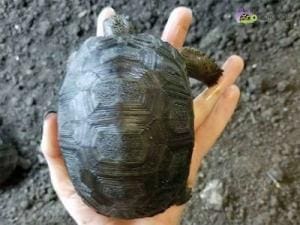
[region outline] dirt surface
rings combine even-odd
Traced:
[[[246,60],[247,66],[239,82],[242,93],[238,109],[226,131],[218,141],[213,150],[205,159],[199,175],[199,183],[186,211],[182,224],[227,225],[235,224],[258,225],[300,225],[300,132],[299,128],[300,112],[300,1],[257,0],[253,1],[217,1],[213,0],[201,1],[148,1],[144,0],[124,1],[82,1],[10,0],[0,0],[0,129],[11,137],[25,165],[19,166],[5,185],[0,190],[0,225],[74,224],[58,200],[51,186],[45,161],[39,152],[43,112],[56,108],[56,97],[64,75],[67,57],[83,40],[95,34],[95,20],[101,8],[107,5],[113,6],[117,11],[128,15],[135,20],[138,31],[160,35],[170,12],[174,7],[181,5],[191,6],[194,13],[194,20],[186,44],[203,49],[222,63],[230,54],[239,54]],[[258,21],[253,24],[241,25],[234,20],[234,12],[241,6],[252,10],[258,17]],[[192,81],[193,92],[198,94],[202,87],[196,82]]]

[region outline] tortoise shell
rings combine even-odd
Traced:
[[[70,57],[65,78],[59,94],[58,118],[59,128],[59,141],[68,171],[77,192],[88,205],[94,208],[100,213],[108,216],[127,219],[151,216],[162,212],[174,204],[180,205],[186,202],[190,197],[187,181],[193,146],[194,138],[192,98],[185,63],[178,51],[167,43],[151,35],[139,34],[135,35],[128,34],[120,36],[98,37],[90,38]]]
[[[2,133],[0,133],[0,184],[4,183],[10,176],[16,167],[17,165],[18,157],[16,149],[11,145],[6,143],[3,137]]]

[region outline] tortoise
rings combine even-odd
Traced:
[[[13,145],[9,144],[8,140],[7,142],[7,138],[1,131],[0,133],[0,185],[4,183],[10,176],[15,169],[18,163],[18,155],[16,150]]]
[[[187,181],[194,140],[194,120],[191,91],[188,76],[195,78],[210,86],[214,85],[222,74],[222,70],[218,66],[215,61],[196,49],[188,48],[176,49],[169,44],[150,34],[136,33],[128,17],[121,15],[115,15],[103,21],[104,37],[89,37],[69,58],[65,77],[59,92],[58,101],[58,119],[59,141],[68,172],[76,190],[86,204],[95,209],[99,213],[110,217],[128,219],[153,216],[164,211],[172,205],[180,205],[186,203],[191,196],[191,189],[187,185]]]

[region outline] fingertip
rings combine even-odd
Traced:
[[[56,112],[52,111],[48,111],[50,112],[46,112],[44,116],[43,127],[42,140],[45,140],[48,136],[50,131],[53,124],[53,120],[55,120],[56,122],[57,116]]]
[[[98,21],[103,19],[104,17],[104,19],[109,17],[115,14],[115,10],[110,6],[106,6],[108,7],[103,8],[99,14],[98,17],[97,21],[98,19]]]
[[[233,114],[235,108],[239,101],[240,95],[240,91],[239,87],[235,85],[232,85],[225,89],[225,90],[222,96],[220,101],[224,103],[223,106],[223,111],[227,113],[224,114],[230,115]]]
[[[172,18],[180,16],[182,20],[183,18],[185,22],[188,26],[191,24],[192,20],[192,10],[190,8],[183,6],[179,6],[172,10],[172,12],[170,14],[170,18]]]
[[[243,70],[244,66],[245,65],[244,60],[241,56],[237,55],[233,55],[231,56],[236,63],[237,64],[240,66],[241,70]]]
[[[44,122],[48,121],[49,120],[53,119],[54,116],[55,118],[57,114],[56,111],[49,111],[45,113],[44,118]]]
[[[57,118],[57,113],[53,111],[49,111],[51,112],[47,112],[44,117],[43,128],[43,139],[45,135],[47,135],[53,126],[53,122],[56,122]]]
[[[174,47],[177,48],[181,48],[184,42],[189,28],[192,22],[192,10],[186,7],[181,6],[174,9],[170,14],[169,18],[162,35],[161,39],[169,43]]]
[[[244,61],[240,56],[236,55],[232,55],[226,60],[222,67],[223,71],[223,75],[219,78],[218,83],[223,90],[224,90],[231,85],[236,82],[236,81],[242,72],[244,67]]]
[[[226,70],[227,68],[233,66],[231,65],[235,65],[235,67],[237,67],[239,71],[242,71],[244,67],[244,62],[243,58],[238,55],[231,55],[226,61],[224,64],[223,68]]]
[[[99,14],[97,20],[97,36],[102,36],[104,35],[103,24],[104,20],[116,14],[115,10],[112,7],[108,6],[104,8],[103,8]]]
[[[43,130],[41,146],[41,150],[44,155],[46,159],[50,157],[54,158],[61,155],[60,154],[60,153],[58,145],[57,132],[57,113],[53,112],[46,114],[43,124]]]
[[[240,94],[240,90],[238,86],[236,85],[232,85],[230,86],[226,89],[224,93],[224,97],[232,99],[239,98]]]

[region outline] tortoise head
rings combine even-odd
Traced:
[[[208,86],[212,86],[212,85],[216,84],[223,71],[215,62],[212,58],[209,57],[205,54],[197,49],[186,47],[184,47],[178,50],[185,61],[188,75],[189,76],[201,81]],[[127,16],[117,14],[104,20],[103,25],[104,36],[117,36],[129,34],[134,34],[135,32],[134,28],[132,24],[129,20]]]
[[[115,36],[127,34],[131,34],[135,33],[134,28],[130,21],[129,21],[128,17],[121,15],[115,15],[113,16],[108,18],[104,20],[103,25],[104,35],[107,36]]]

